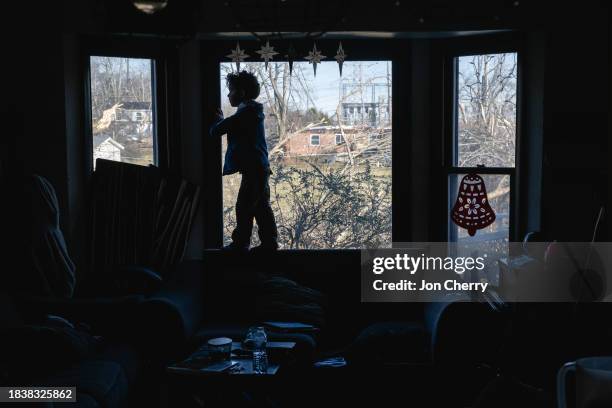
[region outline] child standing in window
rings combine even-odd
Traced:
[[[227,147],[223,172],[223,176],[239,172],[243,174],[235,208],[237,225],[232,234],[232,243],[223,249],[249,250],[254,218],[256,220],[261,245],[252,250],[274,250],[278,249],[276,223],[270,203],[269,177],[271,173],[265,136],[263,105],[255,101],[260,92],[260,85],[254,74],[245,71],[227,74],[226,81],[229,92],[228,96],[231,106],[238,108],[234,115],[224,119],[222,111],[218,108],[215,122],[210,129],[211,136],[218,137],[227,133]]]

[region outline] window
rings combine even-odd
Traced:
[[[495,221],[490,225],[477,231],[474,236],[470,236],[465,229],[459,227],[449,219],[449,241],[474,243],[489,255],[494,254],[500,256],[507,253],[512,223],[512,193],[515,181],[517,112],[517,53],[500,53],[462,56],[454,58],[454,113],[450,147],[447,151],[449,156],[448,176],[449,210],[454,206],[463,176],[469,173],[477,173],[483,178],[489,203],[496,215]]]
[[[514,169],[515,161],[517,66],[517,53],[506,53],[458,57],[457,62],[456,129],[456,167],[475,167],[481,165],[498,168]]]
[[[391,247],[391,187],[392,181],[391,152],[391,116],[372,121],[354,118],[350,113],[361,112],[360,107],[366,104],[374,110],[391,105],[391,61],[348,61],[344,63],[343,76],[339,77],[338,64],[334,60],[318,64],[316,78],[308,62],[294,62],[292,76],[287,62],[271,62],[266,70],[263,62],[241,63],[241,68],[255,73],[261,84],[261,94],[257,100],[264,105],[266,138],[272,170],[270,181],[271,201],[279,231],[280,249],[337,249]],[[223,222],[224,244],[230,243],[235,223],[234,207],[240,184],[240,174],[223,177]],[[221,106],[226,117],[235,112],[228,102],[225,75],[235,70],[235,64],[220,63]],[[370,146],[368,136],[371,132],[383,135],[374,146]],[[257,233],[253,232],[251,245],[259,244]],[[222,155],[226,149],[226,137],[222,137]]]
[[[89,60],[90,64],[90,94],[93,164],[95,170],[95,159],[100,158],[142,165],[156,164],[155,128],[156,124],[153,90],[155,85],[154,60],[149,59],[101,56],[91,56]],[[136,112],[133,117],[135,121],[129,120],[131,109],[147,109]]]

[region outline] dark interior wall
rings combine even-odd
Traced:
[[[15,79],[19,85],[13,98],[20,111],[24,116],[20,118],[23,128],[23,133],[17,144],[19,156],[25,169],[45,175],[56,185],[58,195],[62,198],[60,205],[62,209],[66,209],[66,188],[62,186],[66,176],[66,157],[63,127],[64,122],[63,83],[63,74],[62,43],[60,35],[51,35],[36,42],[36,49],[21,48],[17,50],[16,59],[19,67]]]
[[[562,15],[549,32],[546,53],[545,88],[544,101],[544,136],[543,207],[542,229],[550,239],[590,241],[599,206],[606,203],[609,153],[608,129],[609,95],[609,18],[604,9],[590,9],[571,17]]]
[[[520,212],[519,238],[529,231],[540,231],[542,227],[541,215],[542,211],[542,176],[544,101],[544,85],[545,81],[547,33],[538,31],[529,33],[525,37],[525,42],[521,59],[520,74],[522,79],[521,98],[524,102],[521,113],[522,122],[519,128],[520,136],[518,147],[520,153],[518,173],[520,188],[517,202]]]
[[[608,18],[608,42],[607,49],[609,73],[608,82],[609,80],[608,101],[608,144],[612,138],[612,71],[612,29],[610,26],[610,21]],[[608,198],[606,210],[606,222],[608,234],[607,239],[610,240],[612,236],[612,203],[611,205],[612,197],[612,160],[610,160],[612,146],[609,143],[607,153],[608,186],[607,190],[608,194]],[[608,4],[608,17],[610,14],[610,7]]]
[[[205,134],[203,127],[200,57],[200,45],[198,41],[191,41],[179,47],[180,87],[180,129],[181,167],[182,175],[192,182],[202,186],[204,182],[203,138]],[[203,206],[200,205],[191,233],[188,247],[186,251],[186,257],[192,259],[200,259],[201,251],[204,246],[203,235],[204,231],[203,216]]]
[[[431,50],[430,41],[426,40],[412,40],[411,61],[419,61],[418,64],[411,65],[410,92],[411,97],[410,114],[410,167],[409,171],[411,175],[410,202],[410,240],[426,242],[433,238],[430,232],[430,222],[432,215],[430,211],[430,203],[431,195],[422,193],[430,190],[433,176],[431,170],[431,144],[432,138],[441,136],[435,133],[435,128],[430,127],[430,120],[432,109],[431,102],[433,98],[431,94],[433,89],[431,81],[437,79],[431,75]],[[396,113],[402,114],[403,108],[396,106]],[[394,137],[403,137],[397,132],[394,128]],[[397,159],[401,161],[403,157],[398,154]]]
[[[219,107],[220,95],[220,77],[215,48],[215,44],[200,42],[201,49],[200,70],[203,78],[199,90],[202,96],[202,108],[201,112],[204,132],[202,136],[204,181],[203,186],[203,209],[205,214],[203,239],[205,248],[217,248],[223,245],[222,235],[223,223],[222,213],[223,209],[223,197],[221,177],[222,168],[221,147],[221,139],[208,137],[208,129],[214,119],[214,111]]]
[[[68,237],[71,230],[68,214],[70,214],[68,180],[70,172],[68,167],[69,155],[67,139],[67,132],[76,133],[72,123],[67,124],[65,87],[66,83],[64,49],[67,44],[60,30],[44,20],[43,15],[28,16],[27,10],[17,9],[14,16],[25,25],[20,31],[14,32],[11,41],[9,70],[5,98],[14,109],[15,130],[10,137],[15,137],[15,152],[16,172],[26,174],[37,173],[49,179],[56,188],[61,214],[60,222]]]
[[[66,201],[67,211],[63,213],[65,218],[68,243],[73,260],[77,264],[77,271],[82,271],[86,261],[83,257],[86,252],[87,222],[87,216],[86,181],[84,153],[85,149],[84,136],[84,119],[83,115],[84,99],[83,85],[84,81],[81,61],[80,44],[76,34],[62,34],[63,48],[64,109],[65,121],[64,139],[66,154],[66,172],[65,187],[67,192]]]
[[[2,136],[13,138],[11,145],[13,161],[11,172],[15,175],[25,175],[35,173],[46,177],[55,187],[60,209],[60,223],[74,259],[78,263],[84,236],[83,223],[77,222],[83,217],[84,197],[82,134],[82,82],[79,59],[79,46],[76,35],[62,32],[62,18],[53,18],[61,9],[60,5],[47,3],[37,5],[35,11],[24,3],[12,2],[7,6],[5,17],[10,17],[14,28],[6,42],[9,46],[3,51],[7,57],[3,69],[4,77],[2,111],[10,110],[11,130]]]

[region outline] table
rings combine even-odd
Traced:
[[[282,389],[282,367],[291,364],[292,356],[296,342],[268,342],[266,347],[268,355],[268,369],[267,374],[255,374],[253,371],[252,356],[241,348],[241,342],[233,342],[230,360],[240,366],[241,370],[207,371],[208,363],[202,360],[198,361],[193,361],[192,357],[202,351],[205,346],[201,347],[185,360],[171,364],[166,369],[168,382],[169,406],[194,406],[209,405],[231,406],[231,398],[239,398],[241,394],[255,395],[259,394],[267,397],[267,393],[276,389]]]
[[[193,361],[193,355],[183,361],[175,363],[167,367],[167,371],[174,374],[183,375],[216,375],[220,374],[229,375],[256,375],[253,371],[252,357],[250,353],[243,350],[240,342],[233,342],[230,360],[241,367],[241,370],[213,371],[206,369],[209,365],[203,361]],[[268,342],[266,349],[268,356],[268,375],[276,375],[282,362],[287,362],[290,358],[296,344],[295,342]],[[194,355],[204,347],[198,349]]]

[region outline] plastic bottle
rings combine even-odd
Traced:
[[[266,350],[267,341],[267,337],[265,331],[263,327],[257,327],[253,334],[252,341],[253,351],[253,372],[256,374],[267,374],[268,368],[268,362]]]

